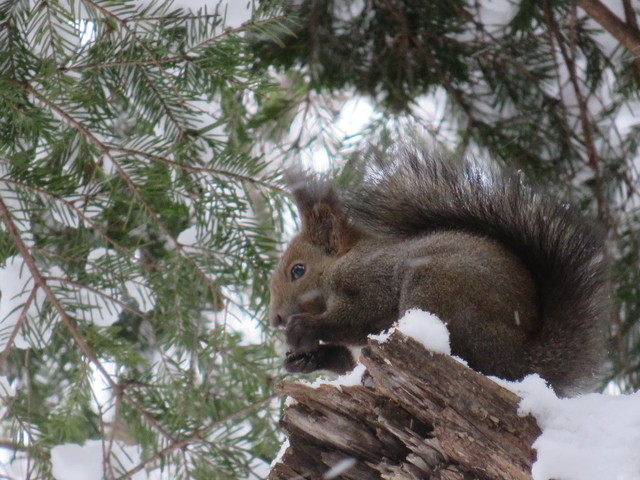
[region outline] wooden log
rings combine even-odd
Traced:
[[[358,480],[388,479],[497,480],[531,480],[531,463],[536,458],[531,446],[540,432],[533,418],[517,416],[519,397],[486,377],[473,371],[452,357],[427,351],[423,346],[395,331],[387,342],[381,343],[373,340],[363,349],[360,360],[367,368],[362,385],[344,386],[322,385],[317,388],[293,381],[287,381],[278,386],[279,393],[296,400],[285,409],[281,424],[289,439],[289,447],[270,473],[270,480],[331,478]]]

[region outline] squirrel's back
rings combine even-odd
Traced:
[[[523,184],[519,176],[506,174],[494,168],[482,167],[473,160],[452,158],[429,151],[404,147],[392,158],[385,156],[366,163],[357,172],[358,180],[349,185],[342,198],[350,220],[359,228],[373,235],[404,238],[445,230],[466,232],[494,239],[515,254],[529,271],[537,290],[541,323],[529,355],[532,371],[539,372],[561,392],[567,394],[592,386],[597,379],[606,353],[606,330],[611,312],[608,288],[608,266],[603,229],[586,220],[573,205],[558,202]]]

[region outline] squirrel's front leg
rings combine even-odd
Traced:
[[[289,316],[286,322],[285,329],[286,342],[293,351],[302,351],[316,348],[320,343],[356,346],[365,344],[368,334],[377,333],[389,327],[392,322],[397,319],[397,315],[389,314],[385,311],[383,316],[380,312],[384,309],[377,308],[374,301],[368,302],[369,308],[363,308],[361,299],[342,298],[332,302],[324,312],[318,314],[308,313],[300,313]]]
[[[328,345],[325,344],[317,346],[313,350],[288,352],[284,364],[285,369],[291,373],[310,373],[319,370],[326,370],[342,374],[354,368],[355,362],[352,353],[347,347],[340,345]]]
[[[352,369],[355,364],[351,351],[343,343],[355,343],[348,332],[346,336],[335,333],[342,331],[350,332],[348,326],[339,327],[335,320],[328,316],[324,314],[303,313],[291,315],[287,320],[285,334],[287,343],[291,350],[287,354],[284,365],[286,370],[291,373],[308,373],[319,370],[327,370],[342,374]],[[332,341],[339,343],[334,345]]]
[[[287,320],[285,334],[287,344],[293,351],[303,351],[310,350],[317,346],[321,340],[327,341],[327,325],[321,315],[306,313],[298,313],[290,316]]]

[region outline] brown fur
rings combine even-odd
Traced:
[[[389,328],[408,308],[420,308],[438,315],[447,325],[451,335],[452,352],[483,373],[514,380],[536,371],[549,380],[559,393],[570,394],[592,386],[603,357],[607,306],[602,239],[568,207],[553,207],[514,181],[494,171],[490,181],[469,174],[467,161],[452,163],[443,158],[409,153],[403,164],[381,165],[387,169],[375,185],[353,186],[344,206],[328,180],[301,176],[289,181],[303,222],[300,233],[291,241],[271,279],[271,322],[286,329],[286,339],[292,351],[286,362],[288,371],[305,372],[323,368],[342,372],[353,365],[353,360],[337,346],[365,344],[367,335]],[[306,269],[301,278],[292,278],[293,265],[304,265]],[[429,199],[420,196],[431,191]],[[422,179],[423,185],[410,184]],[[475,207],[478,212],[464,210]]]

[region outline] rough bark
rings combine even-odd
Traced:
[[[480,479],[531,480],[531,464],[535,457],[531,445],[540,432],[533,418],[517,416],[519,397],[484,376],[473,371],[451,357],[427,351],[418,343],[396,331],[386,343],[371,342],[363,351],[360,360],[367,368],[362,385],[336,387],[327,384],[316,388],[289,380],[279,386],[279,392],[295,400],[285,411],[281,423],[291,444],[270,473],[269,479],[311,479],[330,478],[370,480],[375,479],[440,479],[445,480]]]

